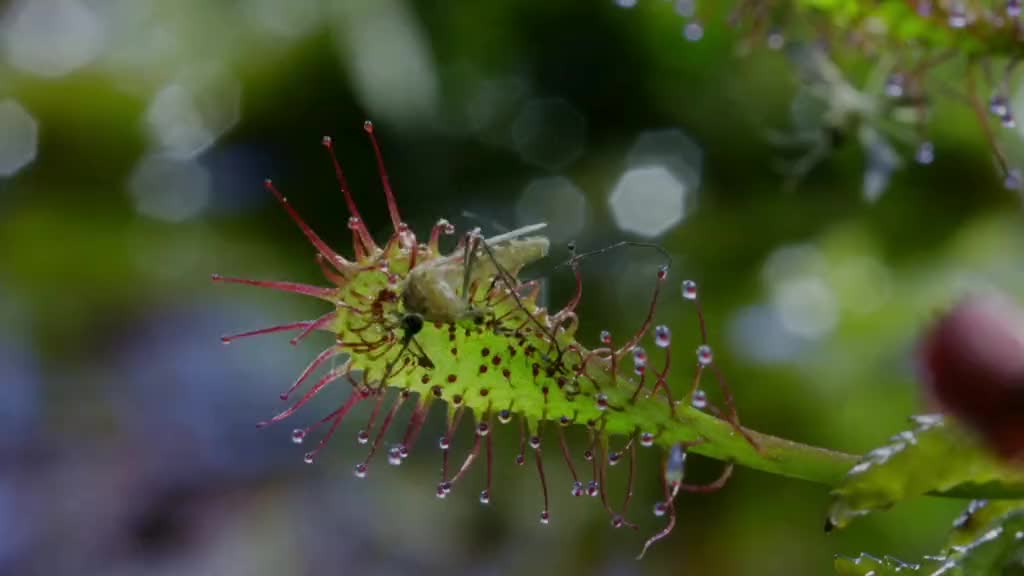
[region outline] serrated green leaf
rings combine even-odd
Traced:
[[[907,563],[890,557],[878,558],[864,553],[855,558],[837,556],[834,561],[834,568],[837,576],[883,576],[911,574],[923,576],[1021,576],[1024,571],[1024,503],[1017,501],[1005,501],[991,504],[975,500],[955,524],[950,539],[951,545],[941,555],[927,557],[918,564]]]
[[[1024,511],[1024,500],[974,500],[954,523],[947,545],[950,548],[967,545],[976,540],[980,537],[1002,518],[1016,511]]]
[[[917,428],[894,436],[890,443],[866,454],[833,491],[834,498],[829,514],[827,527],[843,527],[855,518],[876,510],[883,510],[902,500],[932,492],[941,493],[963,484],[986,485],[994,488],[1024,485],[1024,469],[1007,465],[993,456],[968,433],[960,428],[946,423],[940,415],[915,417]]]
[[[889,556],[879,558],[866,554],[861,554],[855,558],[843,556],[837,556],[834,561],[834,568],[837,576],[897,576],[909,574],[931,574],[942,566],[942,559],[930,558],[921,564],[910,564]]]

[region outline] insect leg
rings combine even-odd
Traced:
[[[463,300],[467,307],[471,307],[470,294],[469,294],[472,275],[472,267],[473,261],[476,251],[476,247],[480,239],[478,229],[475,229],[467,234],[465,253],[463,264],[464,264],[464,274],[462,290]]]
[[[487,242],[479,242],[491,260],[514,300],[519,308],[526,314],[530,321],[540,329],[542,334],[546,335],[550,340],[551,345],[557,352],[555,365],[559,365],[562,357],[562,351],[554,334],[528,311],[523,303],[521,298],[517,292],[518,282],[504,267],[495,256]]]

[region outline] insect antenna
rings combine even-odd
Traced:
[[[671,254],[661,245],[654,243],[634,241],[620,241],[602,248],[574,255],[567,261],[563,263],[558,267],[570,266],[576,269],[578,262],[586,258],[610,252],[623,247],[633,247],[650,248],[658,251],[664,258],[664,262],[658,272],[658,282],[655,287],[648,313],[642,326],[627,343],[621,346],[615,354],[619,354],[632,351],[650,327],[657,304],[662,282],[666,279],[672,264]],[[574,253],[575,245],[571,245]],[[579,291],[583,290],[580,283]]]

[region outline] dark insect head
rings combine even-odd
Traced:
[[[400,323],[403,330],[403,337],[405,340],[409,340],[419,333],[423,329],[424,321],[422,315],[415,313],[407,313],[402,316]]]

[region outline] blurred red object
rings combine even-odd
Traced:
[[[959,419],[980,434],[996,453],[1007,459],[1024,460],[1024,311],[1009,298],[997,294],[969,295],[940,318],[925,334],[918,356],[926,391],[942,410]]]

